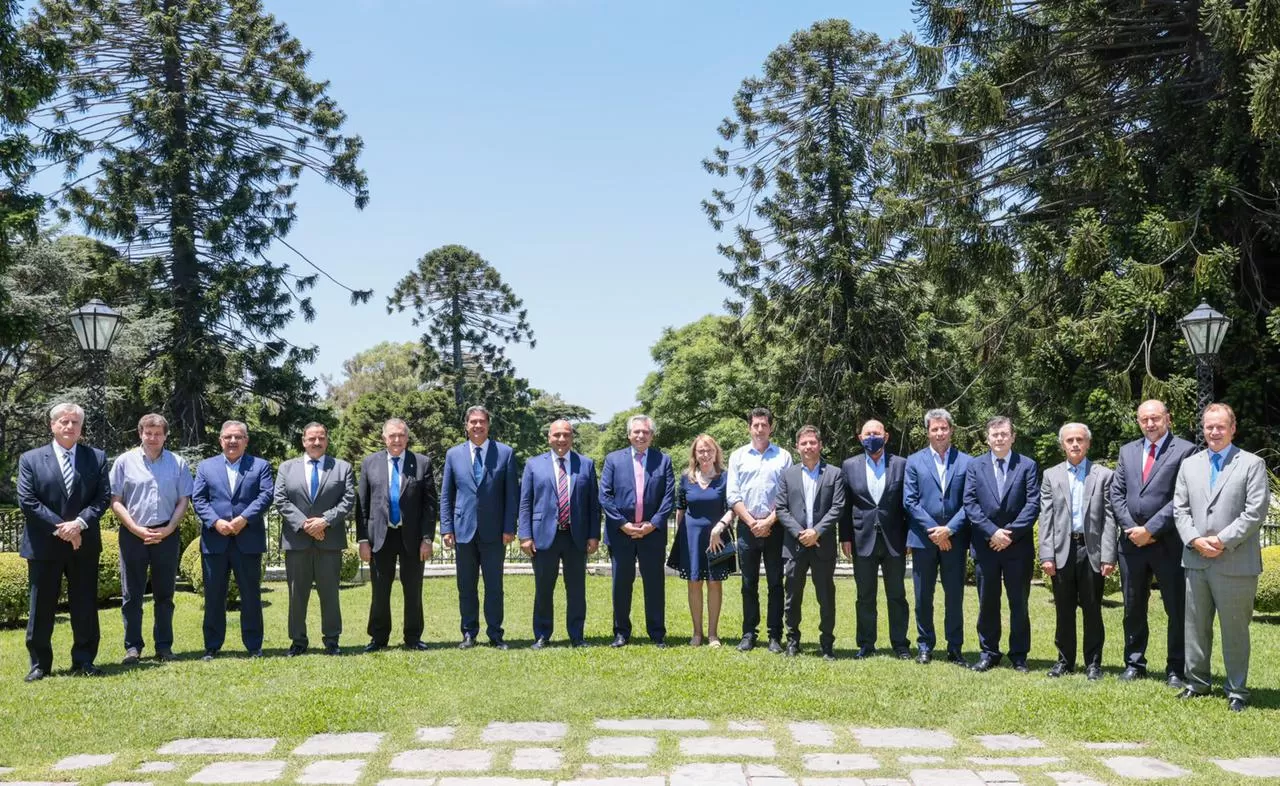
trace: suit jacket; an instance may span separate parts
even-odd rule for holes
[[[846,503],[845,483],[842,471],[835,466],[822,462],[820,468],[813,508],[812,522],[804,498],[803,463],[797,463],[786,469],[780,477],[775,501],[778,520],[784,528],[783,547],[784,558],[793,559],[806,549],[798,540],[801,532],[812,527],[819,535],[817,544],[810,548],[814,559],[825,561],[835,561],[837,557],[836,545],[839,525]]]
[[[1012,557],[1032,557],[1034,553],[1032,530],[1040,510],[1037,466],[1035,461],[1024,455],[1011,451],[1009,455],[1003,496],[998,493],[992,454],[988,452],[972,458],[966,470],[964,496],[966,517],[972,526],[971,547],[976,559],[997,555]],[[998,529],[1009,529],[1013,543],[1002,552],[992,552],[988,542]]]
[[[550,549],[558,530],[559,499],[554,466],[555,457],[552,451],[529,458],[525,465],[520,486],[520,499],[518,521],[518,536],[521,541],[532,538],[537,549]],[[570,532],[576,547],[585,551],[588,540],[599,540],[601,533],[601,512],[597,477],[593,460],[571,450],[566,457],[566,466],[569,479]]]
[[[631,447],[609,453],[606,457],[600,479],[600,504],[605,516],[604,540],[608,544],[624,523],[634,522],[636,505],[635,482]],[[645,455],[645,480],[643,500],[643,515],[657,530],[665,530],[667,520],[674,508],[675,482],[673,467],[669,456],[650,446]],[[661,537],[665,540],[665,531]]]
[[[518,469],[512,448],[491,439],[482,458],[484,471],[478,486],[473,473],[474,444],[468,441],[449,449],[446,454],[440,504],[441,534],[454,534],[457,543],[467,543],[476,540],[482,543],[500,542],[504,534],[515,534],[518,509]]]
[[[1264,462],[1259,456],[1236,448],[1223,467],[1213,489],[1209,489],[1210,470],[1209,451],[1202,451],[1183,461],[1178,473],[1173,505],[1175,521],[1181,539],[1188,544],[1196,538],[1217,534],[1226,551],[1212,560],[1189,547],[1182,549],[1182,561],[1185,568],[1208,569],[1227,575],[1259,575],[1262,570],[1259,530],[1270,505],[1269,479]]]
[[[429,456],[406,450],[402,453],[400,507],[403,538],[406,545],[434,540],[436,519],[439,509],[438,496]],[[372,551],[379,551],[383,545],[390,518],[389,497],[390,480],[387,451],[382,450],[363,458],[358,482],[357,541],[369,541]]]
[[[263,554],[266,550],[265,513],[273,498],[274,485],[269,463],[265,459],[245,453],[240,459],[240,478],[233,493],[229,488],[226,470],[226,460],[222,454],[204,460],[198,465],[193,485],[192,504],[202,524],[201,547],[203,553],[220,554],[225,552],[230,542],[234,541],[238,550],[245,554]],[[214,525],[218,519],[230,520],[242,515],[248,522],[238,535],[228,537],[216,531]]]
[[[846,486],[845,505],[839,528],[839,541],[853,543],[856,556],[870,557],[875,549],[877,523],[883,532],[889,553],[893,556],[904,556],[906,552],[907,520],[903,506],[903,495],[906,461],[900,456],[890,454],[885,450],[885,463],[884,488],[879,503],[872,498],[866,476],[867,466],[865,453],[846,459],[842,467],[842,473]]]
[[[30,560],[51,560],[69,558],[74,551],[73,546],[55,535],[56,525],[81,518],[88,527],[81,532],[81,548],[95,553],[101,550],[100,518],[111,498],[106,457],[104,451],[84,445],[76,444],[73,460],[75,479],[71,493],[67,493],[63,479],[61,465],[52,443],[23,453],[19,460],[17,494],[19,505],[24,514],[24,526],[19,553],[21,557]]]
[[[1072,534],[1072,525],[1069,463],[1064,461],[1045,471],[1040,490],[1039,561],[1053,561],[1057,569],[1067,568]],[[1101,572],[1101,564],[1117,564],[1117,533],[1115,520],[1109,502],[1113,471],[1090,460],[1084,486],[1083,534],[1090,564],[1095,572]]]
[[[963,498],[966,473],[971,457],[952,446],[947,453],[945,493],[938,477],[929,446],[907,457],[903,487],[903,503],[908,522],[907,546],[913,550],[938,548],[928,537],[928,530],[937,526],[947,526],[951,533],[952,548],[968,549],[969,527],[965,515]]]
[[[283,462],[278,470],[274,491],[275,505],[282,519],[281,546],[283,550],[303,550],[314,548],[329,550],[341,550],[347,545],[346,522],[354,507],[356,496],[354,474],[350,463],[325,455],[320,466],[320,483],[315,499],[311,500],[309,458],[304,455]],[[323,540],[315,540],[301,528],[305,519],[322,516],[328,524]]]
[[[1180,559],[1182,544],[1173,518],[1173,497],[1179,469],[1182,462],[1198,450],[1193,444],[1170,434],[1163,447],[1157,451],[1154,465],[1146,483],[1142,482],[1142,470],[1146,457],[1144,450],[1145,438],[1122,445],[1111,489],[1111,501],[1118,528],[1123,532],[1137,526],[1145,526],[1157,542],[1146,547],[1135,546],[1127,537],[1120,537],[1120,551],[1126,553],[1135,552],[1163,545],[1173,557]]]

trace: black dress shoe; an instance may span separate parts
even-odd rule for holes
[[[834,662],[836,659],[832,648],[822,648],[821,653],[822,659],[827,662]]]
[[[1177,699],[1182,700],[1188,700],[1200,698],[1205,696],[1208,694],[1201,693],[1189,688],[1185,688],[1182,692],[1178,694]]]
[[[1092,681],[1101,680],[1104,676],[1101,667],[1095,664],[1087,667],[1086,672],[1086,679]]]
[[[122,665],[131,665],[136,664],[139,662],[141,654],[138,648],[128,648],[124,657],[122,660]]]
[[[386,648],[387,644],[384,642],[371,641],[364,646],[362,651],[365,653],[374,653]]]
[[[1022,673],[1028,673],[1029,669],[1028,664],[1024,661],[1011,661],[1012,668],[1017,672]]]
[[[213,661],[217,655],[217,651],[213,650],[206,650],[202,656],[201,660],[206,662]]]
[[[489,646],[500,651],[505,651],[509,649],[509,647],[504,640],[500,639],[496,639],[491,641],[490,639]]]
[[[794,657],[799,655],[799,644],[795,641],[789,641],[785,647],[784,654],[787,657]]]
[[[964,668],[970,668],[970,664],[960,651],[953,650],[948,650],[946,661],[952,664],[958,665]]]
[[[864,647],[866,646],[857,648],[853,656],[853,659],[858,660],[864,659],[872,656],[876,653],[873,647]]]
[[[585,648],[591,646],[583,639],[576,639],[570,641],[570,647],[576,649],[581,648]]]
[[[38,667],[33,667],[25,677],[24,681],[29,683],[39,681],[45,678],[46,672],[42,669]]]
[[[971,668],[973,671],[981,673],[989,671],[999,664],[999,658],[984,654],[979,659]]]
[[[665,639],[658,639],[653,642],[655,648],[661,649],[665,649],[667,646]]]
[[[1228,710],[1234,712],[1242,712],[1246,709],[1247,705],[1246,701],[1240,698],[1230,698],[1228,701]]]
[[[620,634],[616,634],[610,646],[614,648],[619,648],[625,646],[629,643],[628,638]]]
[[[457,646],[458,649],[464,650],[469,649],[475,646],[475,637],[471,634],[464,634],[461,641]]]
[[[1120,674],[1119,679],[1122,681],[1132,681],[1138,679],[1145,678],[1146,674],[1145,669],[1130,665]]]
[[[926,665],[932,662],[932,655],[930,650],[923,647],[919,649],[916,660],[919,664]]]
[[[406,650],[415,651],[426,651],[429,649],[429,645],[425,642],[421,640],[417,640],[412,642],[406,642],[404,646]]]
[[[913,660],[910,650],[906,648],[900,649],[894,649],[895,655],[899,660]]]
[[[783,650],[783,646],[780,640],[776,638],[769,638],[767,648],[770,653],[777,654],[781,653]]]
[[[287,657],[295,657],[303,655],[307,650],[306,645],[294,644],[289,647],[286,653]]]
[[[156,653],[156,659],[162,662],[172,662],[177,659],[176,655],[170,650],[163,650]]]
[[[1047,674],[1049,678],[1059,678],[1073,672],[1073,668],[1062,662],[1056,662],[1049,670]]]
[[[88,663],[77,666],[72,669],[72,674],[76,676],[91,677],[99,677],[104,676],[104,672],[92,663]]]
[[[530,647],[533,650],[543,650],[549,646],[549,641],[544,637],[538,637]]]
[[[1166,676],[1166,683],[1169,687],[1181,690],[1186,688],[1187,686],[1185,682],[1178,674],[1171,673]]]
[[[247,655],[249,659],[260,659],[265,657],[263,650],[259,649],[254,650],[250,650]]]
[[[755,645],[755,637],[748,635],[744,635],[737,647],[738,651],[745,652],[752,650]]]
[[[325,655],[330,656],[340,656],[342,652],[338,644],[336,643],[325,644],[324,651]]]

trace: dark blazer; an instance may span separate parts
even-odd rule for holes
[[[600,504],[605,516],[604,538],[607,545],[625,522],[634,522],[636,506],[632,448],[628,447],[606,455],[600,479]],[[675,481],[673,468],[669,456],[650,446],[645,455],[645,483],[643,505],[644,519],[649,521],[657,530],[664,530],[667,520],[674,508]]]
[[[931,448],[927,447],[907,458],[904,480],[903,503],[908,520],[907,546],[913,550],[937,548],[928,537],[928,530],[937,526],[947,526],[950,531],[953,548],[968,549],[969,527],[965,516],[963,499],[966,473],[972,457],[952,446],[947,454],[946,489],[944,494],[934,465]]]
[[[556,458],[552,451],[529,458],[525,465],[520,486],[520,499],[518,521],[518,536],[521,541],[532,538],[537,549],[547,549],[552,546],[558,530],[559,503],[554,464]],[[599,540],[601,533],[601,512],[597,477],[593,460],[571,450],[565,460],[570,481],[569,490],[570,517],[569,530],[576,546],[585,551],[588,540]]]
[[[105,452],[83,445],[76,445],[73,460],[76,478],[70,496],[65,489],[60,462],[51,443],[23,453],[19,460],[17,494],[19,505],[25,516],[19,554],[27,560],[50,560],[70,557],[74,550],[71,544],[57,537],[55,531],[57,524],[81,518],[88,526],[81,534],[81,548],[91,551],[101,551],[100,519],[110,500],[110,489]]]
[[[439,509],[438,495],[433,476],[430,457],[423,454],[406,451],[402,453],[400,506],[403,541],[407,545],[433,540],[435,536],[435,524]],[[369,541],[372,551],[379,551],[383,545],[389,521],[389,490],[388,453],[384,450],[363,458],[358,484],[357,541]]]
[[[240,479],[233,494],[229,489],[226,471],[226,460],[222,454],[204,460],[198,465],[193,485],[192,504],[202,523],[201,548],[203,553],[218,554],[224,553],[232,539],[242,554],[261,554],[266,552],[266,537],[265,514],[273,499],[274,485],[269,463],[265,459],[245,453],[240,460]],[[230,520],[241,515],[247,520],[246,527],[237,535],[229,537],[217,532],[214,525],[218,519]]]
[[[1122,531],[1120,538],[1120,551],[1126,553],[1139,552],[1162,544],[1172,557],[1180,560],[1183,545],[1174,522],[1173,501],[1178,473],[1182,462],[1198,450],[1193,444],[1170,434],[1161,448],[1157,451],[1154,465],[1146,483],[1142,483],[1142,470],[1146,457],[1144,450],[1145,439],[1139,439],[1122,446],[1111,487],[1110,498],[1118,528]],[[1134,545],[1122,532],[1144,524],[1157,542],[1145,548]]]
[[[446,453],[440,501],[441,535],[453,534],[458,543],[469,543],[475,540],[484,543],[500,542],[504,534],[515,534],[518,509],[518,469],[512,448],[490,439],[483,457],[484,472],[478,487],[472,470],[475,445],[468,441],[449,449]]]
[[[964,495],[966,516],[972,527],[971,546],[976,559],[993,556],[1032,557],[1035,547],[1032,531],[1040,510],[1038,467],[1035,461],[1024,455],[1010,451],[1003,497],[998,494],[992,455],[988,452],[972,458],[966,472]],[[998,529],[1009,529],[1013,543],[1002,552],[992,552],[988,542]]]
[[[802,463],[795,463],[781,474],[775,499],[777,518],[784,528],[783,551],[784,558],[793,559],[805,549],[797,539],[801,532],[811,527],[818,531],[819,539],[813,550],[813,558],[825,561],[834,561],[837,556],[836,546],[839,522],[846,504],[845,483],[841,470],[822,461],[813,507],[814,521],[810,522],[804,496],[803,477],[804,467]]]
[[[846,459],[841,468],[846,487],[845,505],[839,529],[839,541],[853,543],[856,556],[870,557],[875,549],[877,523],[883,532],[889,553],[893,556],[906,556],[907,519],[903,506],[904,479],[906,462],[901,456],[889,454],[886,449],[884,487],[879,503],[872,499],[866,477],[866,453]]]
[[[354,509],[356,496],[354,474],[350,463],[326,455],[322,460],[320,483],[315,499],[311,499],[309,458],[305,455],[283,462],[278,471],[274,491],[275,505],[282,519],[281,546],[283,550],[303,550],[314,548],[329,550],[340,550],[347,546],[346,521]],[[312,517],[323,517],[328,524],[324,538],[318,541],[302,530],[303,522]]]

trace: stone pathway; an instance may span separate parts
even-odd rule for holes
[[[484,726],[428,727],[391,732],[319,733],[303,740],[211,738],[166,741],[141,760],[110,752],[85,752],[49,763],[45,769],[0,767],[0,786],[158,786],[162,784],[343,784],[377,786],[1012,786],[1094,786],[1121,781],[1177,781],[1197,773],[1226,783],[1280,781],[1280,755],[1174,763],[1143,753],[1143,742],[1081,742],[1055,747],[1032,737],[1010,734],[962,736],[934,729],[848,727],[821,721],[780,722],[655,719],[601,719],[579,726],[553,722],[494,722]],[[127,779],[105,782],[122,772],[132,773]]]

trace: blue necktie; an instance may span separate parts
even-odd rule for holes
[[[1211,465],[1210,482],[1210,490],[1215,488],[1221,468],[1223,456],[1217,453],[1211,453],[1210,458]]]
[[[996,459],[997,468],[996,475],[998,495],[1003,498],[1006,479],[1005,463],[1007,459],[1001,458]]]
[[[392,457],[392,471],[389,491],[390,527],[398,528],[401,520],[400,499],[401,488],[400,457]]]
[[[62,452],[62,475],[65,489],[69,498],[72,494],[75,474],[71,461],[71,452],[68,450]]]
[[[312,469],[310,481],[310,497],[312,501],[314,501],[318,492],[319,484],[319,476],[318,472],[319,460],[312,459],[310,462]]]
[[[478,488],[484,475],[484,468],[481,456],[481,449],[478,445],[475,450],[472,469],[475,483]]]

